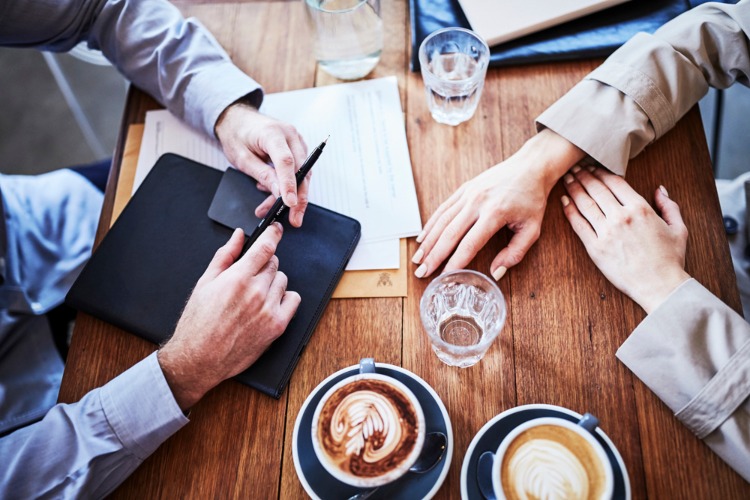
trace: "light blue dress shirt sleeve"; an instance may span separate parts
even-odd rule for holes
[[[196,18],[185,19],[175,7],[165,0],[32,0],[18,1],[0,0],[0,45],[22,47],[37,47],[45,50],[68,51],[81,41],[87,41],[90,48],[101,50],[124,76],[168,107],[171,112],[212,137],[216,121],[223,110],[238,99],[245,98],[258,108],[262,102],[262,90],[260,85],[234,65],[229,57],[208,30]]]
[[[108,494],[126,478],[164,441],[188,422],[173,397],[154,353],[102,387],[91,391],[76,404],[59,404],[52,408],[40,422],[26,427],[0,439],[0,454],[3,463],[0,469],[0,498],[100,498]]]

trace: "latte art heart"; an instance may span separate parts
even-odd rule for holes
[[[400,467],[412,456],[421,430],[417,413],[409,398],[396,386],[378,379],[362,379],[345,385],[336,390],[326,401],[321,410],[317,425],[317,437],[327,461],[345,474],[360,478],[374,478],[383,476]]]
[[[608,498],[609,484],[606,471],[600,456],[594,447],[579,433],[589,431],[575,431],[564,426],[540,424],[524,430],[511,440],[503,456],[500,471],[502,490],[507,500],[535,499],[554,500],[572,499],[601,500]]]
[[[556,499],[589,498],[589,488],[587,472],[580,460],[566,447],[556,442],[549,440],[538,439],[531,443],[526,443],[517,449],[515,454],[508,463],[509,474],[515,478],[515,488],[518,495],[523,498]]]

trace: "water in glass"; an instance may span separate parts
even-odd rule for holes
[[[308,14],[315,33],[315,55],[322,69],[340,79],[351,80],[363,77],[373,70],[379,61],[383,45],[383,26],[379,11],[379,0],[306,0]]]

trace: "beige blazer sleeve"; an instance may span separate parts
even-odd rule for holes
[[[605,62],[537,118],[537,128],[549,128],[566,138],[614,173],[625,175],[628,160],[641,152],[646,146],[666,133],[706,93],[709,87],[725,88],[737,81],[748,86],[750,70],[750,0],[744,0],[735,5],[708,3],[691,10],[669,22],[652,35],[640,33],[610,56]]]
[[[750,324],[692,278],[675,290],[665,302],[645,318],[617,352],[617,357],[630,369],[675,412],[675,416],[746,480],[750,481]]]

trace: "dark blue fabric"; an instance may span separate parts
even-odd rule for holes
[[[107,158],[87,165],[68,167],[75,172],[81,175],[88,180],[102,192],[105,191],[111,165],[112,161],[112,158]]]
[[[492,47],[491,52],[490,66],[502,66],[599,57],[606,57],[638,32],[652,33],[666,22],[695,6],[705,2],[705,0],[632,0],[625,3],[543,31]],[[424,38],[437,29],[454,26],[471,28],[457,0],[410,0],[412,31],[411,71],[419,71],[418,49]]]

